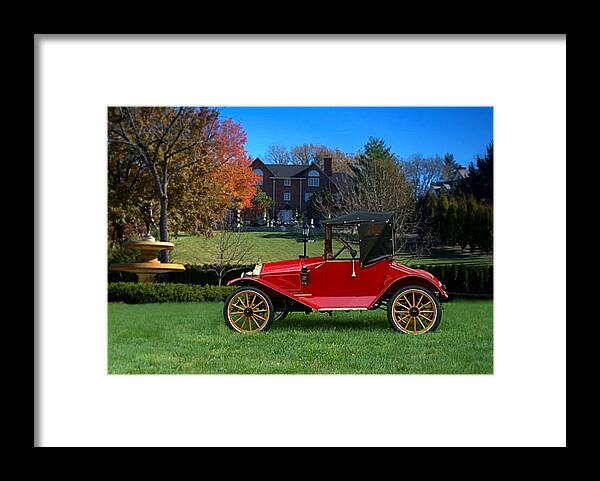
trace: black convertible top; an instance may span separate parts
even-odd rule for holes
[[[391,220],[393,216],[393,212],[355,212],[353,213],[336,217],[335,218],[322,220],[320,224],[333,225],[356,225],[367,222],[380,223],[386,223]]]
[[[394,252],[393,231],[392,227],[393,219],[393,212],[357,212],[330,219],[321,220],[321,224],[335,226],[357,226],[360,243],[360,258],[361,266],[364,267],[371,265],[383,259],[393,256]]]

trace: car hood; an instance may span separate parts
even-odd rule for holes
[[[261,265],[261,275],[265,275],[278,273],[299,272],[303,266],[310,268],[310,267],[323,262],[323,258],[321,256],[317,257],[313,257],[280,261],[268,262]]]
[[[296,259],[292,260],[278,261],[271,262],[267,262],[262,264],[261,275],[265,275],[277,273],[283,273],[293,271],[300,271],[301,267],[301,263],[300,259]]]

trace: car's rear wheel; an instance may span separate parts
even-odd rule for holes
[[[276,321],[281,321],[285,319],[289,313],[289,311],[285,310],[280,310],[275,312],[274,319]]]
[[[438,327],[441,321],[441,307],[439,301],[432,292],[425,288],[415,285],[402,287],[390,300],[388,304],[388,319],[393,329],[404,333],[416,335],[432,332]]]
[[[241,287],[230,294],[225,301],[224,310],[224,317],[226,325],[237,332],[246,333],[265,331],[269,328],[273,321],[275,314],[273,304],[269,296],[259,289],[252,287]]]

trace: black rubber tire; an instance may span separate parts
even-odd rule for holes
[[[403,333],[407,333],[398,327],[393,318],[392,310],[397,297],[408,290],[414,290],[421,291],[431,297],[436,306],[437,314],[432,326],[425,332],[420,334],[424,334],[435,331],[439,326],[442,316],[442,311],[440,302],[436,296],[429,290],[421,286],[415,285],[410,285],[400,288],[390,299],[387,308],[387,312],[388,320],[393,330]]]
[[[289,312],[290,311],[284,310],[280,311],[276,311],[274,317],[274,321],[278,321],[276,322],[282,321],[288,316]]]
[[[248,286],[241,286],[228,295],[224,303],[223,314],[225,323],[228,327],[236,332],[241,332],[234,327],[229,319],[228,312],[229,304],[235,295],[243,291],[248,291],[255,292],[264,297],[268,305],[269,311],[266,324],[261,328],[251,332],[263,332],[268,330],[271,326],[273,322],[275,312],[272,300],[265,292],[257,288]]]

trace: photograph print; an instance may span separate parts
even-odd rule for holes
[[[107,108],[108,367],[108,374],[493,374],[493,107],[353,107],[111,106]]]

